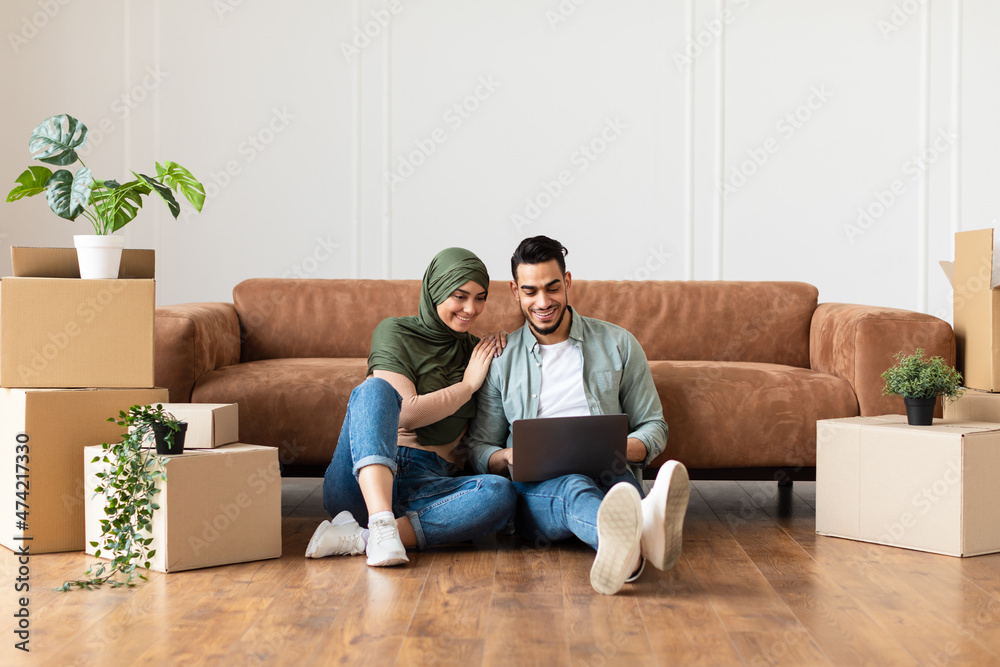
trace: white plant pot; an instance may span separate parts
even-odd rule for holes
[[[118,279],[122,250],[125,244],[124,236],[102,235],[74,235],[74,242],[77,252],[81,279]]]

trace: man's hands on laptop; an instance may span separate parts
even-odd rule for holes
[[[513,449],[508,447],[499,450],[493,453],[490,458],[488,464],[489,472],[500,475],[507,475],[509,471],[508,466],[513,466]]]
[[[488,468],[490,473],[501,475],[507,475],[509,472],[509,466],[513,466],[513,449],[508,447],[494,452],[491,456],[488,463]],[[646,446],[639,438],[627,438],[627,461],[637,463],[645,461],[648,451]]]

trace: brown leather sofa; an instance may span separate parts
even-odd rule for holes
[[[809,478],[814,475],[817,419],[903,412],[902,398],[882,395],[881,372],[891,364],[894,352],[920,347],[954,364],[955,342],[951,325],[935,317],[905,310],[818,302],[818,289],[805,283],[787,282],[574,281],[569,302],[582,314],[617,323],[635,334],[647,355],[670,429],[665,458],[682,460],[696,477]],[[188,304],[156,308],[156,386],[168,387],[172,402],[234,402],[240,405],[240,441],[279,447],[285,474],[320,474],[333,456],[350,391],[364,379],[371,332],[387,316],[416,314],[420,284],[417,280],[330,280],[252,279],[235,286],[232,303]],[[473,331],[514,330],[524,322],[506,281],[492,281],[487,306]]]

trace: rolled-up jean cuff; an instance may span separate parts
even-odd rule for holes
[[[423,550],[427,548],[427,542],[420,523],[418,515],[416,512],[408,512],[405,516],[409,519],[417,540],[417,548]]]
[[[371,465],[382,465],[388,467],[394,476],[397,468],[395,460],[379,455],[372,455],[363,458],[355,462],[352,471],[356,479],[361,468]]]

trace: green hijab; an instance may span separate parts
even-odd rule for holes
[[[461,248],[447,248],[433,257],[423,277],[418,316],[387,318],[378,325],[373,334],[368,366],[368,375],[377,369],[403,374],[414,383],[418,396],[456,384],[461,381],[478,338],[468,333],[459,333],[449,328],[440,318],[436,310],[456,289],[471,280],[488,290],[489,278],[485,265],[474,253]],[[452,415],[430,425],[416,429],[417,440],[424,446],[447,444],[456,440],[476,411],[474,397]]]

